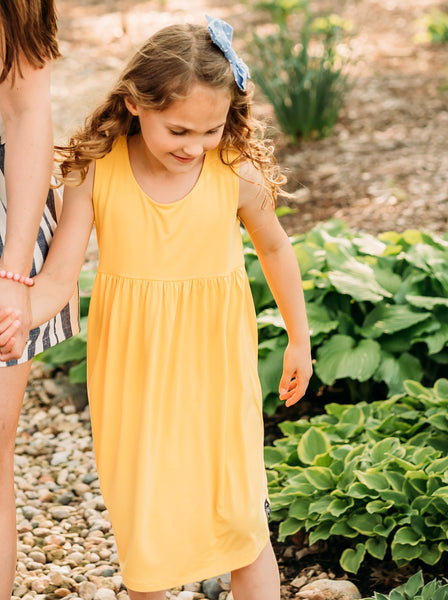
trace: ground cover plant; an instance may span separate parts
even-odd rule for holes
[[[364,600],[448,600],[448,589],[447,580],[442,581],[436,579],[424,584],[423,573],[419,571],[412,576],[406,583],[394,588],[389,594],[382,594],[375,592],[374,597]]]
[[[361,402],[355,405],[327,404],[325,414],[306,420],[280,423],[284,436],[265,449],[273,520],[280,521],[279,540],[303,530],[308,533],[310,546],[321,540],[332,540],[334,547],[346,545],[340,557],[340,565],[347,572],[356,573],[367,556],[379,559],[392,559],[399,567],[418,560],[428,565],[435,565],[448,550],[447,530],[448,524],[448,379],[439,379],[432,388],[426,388],[414,381],[405,382],[405,393],[371,403]]]

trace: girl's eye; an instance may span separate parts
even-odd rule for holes
[[[207,132],[207,134],[212,135],[218,132],[218,129],[213,129],[215,130],[211,130]]]
[[[185,134],[185,132],[183,131],[176,131],[170,130],[170,133],[173,135],[180,136]]]

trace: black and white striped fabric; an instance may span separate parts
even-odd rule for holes
[[[79,332],[79,314],[78,297],[77,293],[56,317],[30,332],[30,339],[21,358],[17,360],[5,362],[0,361],[0,367],[23,363],[33,358],[44,350],[74,335]],[[57,210],[54,193],[50,189],[41,223],[34,251],[33,267],[30,276],[36,275],[42,267],[50,245],[57,222]],[[4,144],[0,144],[0,255],[2,254],[6,225],[6,215],[7,207],[4,174],[4,163],[5,149]]]

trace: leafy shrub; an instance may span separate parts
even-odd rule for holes
[[[80,319],[81,329],[79,334],[45,351],[36,357],[39,361],[54,365],[69,364],[73,363],[69,370],[70,381],[73,383],[85,383],[87,379],[86,374],[87,332],[87,318],[90,301],[91,292],[95,275],[95,271],[84,269],[81,273],[79,278],[80,298]]]
[[[448,361],[448,242],[436,235],[410,230],[403,233],[387,232],[376,238],[368,234],[351,231],[340,221],[329,221],[292,240],[293,246],[301,268],[315,365],[314,388],[344,383],[353,401],[373,398],[375,383],[387,388],[391,394],[403,392],[403,380],[414,379],[431,386],[442,375]],[[266,412],[273,413],[278,405],[277,389],[282,367],[282,357],[287,340],[283,322],[270,294],[253,251],[248,243],[247,262],[258,318],[260,341],[260,376],[263,388]]]
[[[262,37],[255,33],[251,47],[254,59],[251,69],[253,78],[259,86],[272,106],[281,129],[294,140],[324,137],[330,135],[337,120],[347,92],[347,77],[345,73],[346,59],[338,52],[339,34],[346,29],[345,23],[336,16],[314,18],[306,10],[302,23],[298,31],[287,25],[287,15],[279,19],[280,27],[272,34]]]
[[[433,580],[425,585],[422,572],[420,571],[415,574],[404,584],[394,589],[388,594],[383,594],[375,593],[373,598],[365,599],[366,600],[448,600],[448,585],[440,580]]]
[[[286,26],[289,17],[298,12],[302,12],[303,10],[307,10],[308,6],[307,0],[261,0],[254,3],[254,7],[257,11],[259,9],[269,12],[274,22],[281,26]]]
[[[339,558],[343,570],[356,573],[367,554],[379,559],[392,558],[399,567],[417,559],[431,565],[437,563],[448,549],[448,405],[448,379],[439,379],[431,390],[414,381],[405,382],[406,393],[369,404],[364,402],[355,405],[327,404],[325,414],[306,420],[282,423],[280,427],[285,437],[275,441],[274,446],[265,448],[273,520],[280,520],[279,536],[281,540],[301,530],[309,532],[309,544],[332,538],[344,538],[347,546]]]
[[[429,42],[441,44],[448,42],[448,14],[439,10],[435,10],[430,13],[423,16],[418,22],[424,32],[417,36],[417,41],[424,42]]]

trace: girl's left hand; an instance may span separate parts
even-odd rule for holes
[[[12,309],[4,309],[0,311],[0,360],[3,360],[3,356],[9,354],[13,348],[15,343],[15,339],[14,337],[21,325],[20,316],[19,312]]]
[[[313,371],[310,349],[302,346],[288,344],[284,354],[283,365],[283,371],[279,387],[280,400],[286,401],[286,407],[291,406],[300,400],[304,395]]]

